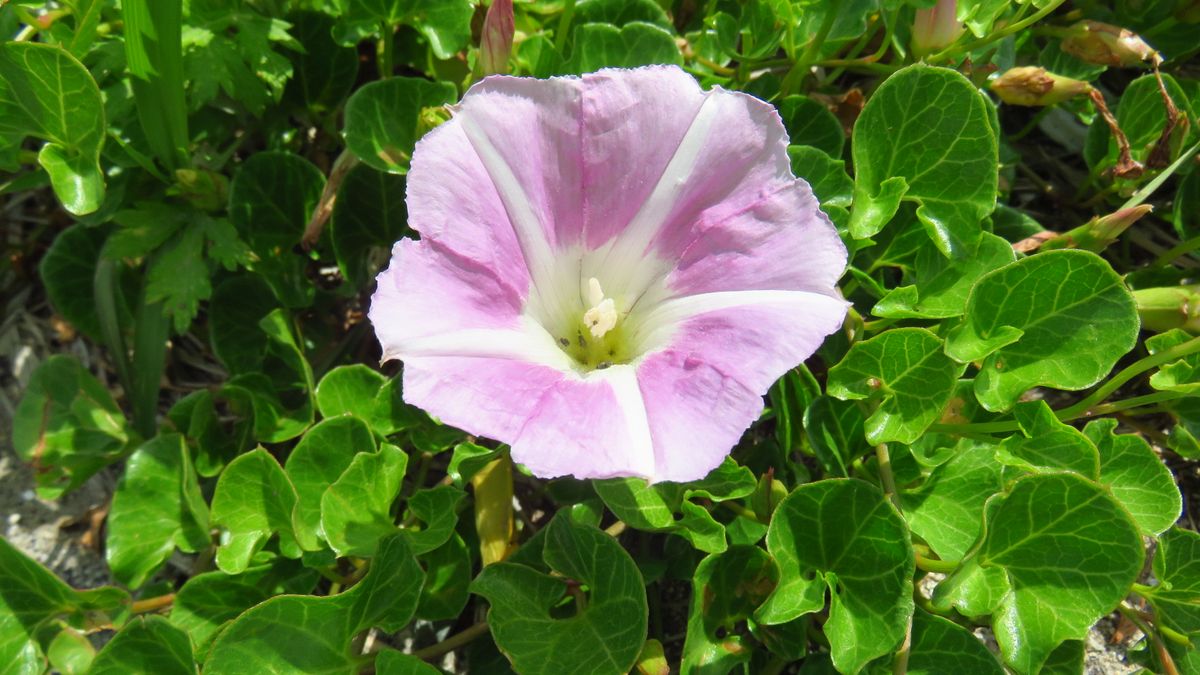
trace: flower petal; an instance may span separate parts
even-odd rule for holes
[[[840,327],[848,305],[840,299],[816,293],[766,291],[714,293],[672,301],[667,345],[648,354],[637,368],[654,444],[656,480],[688,481],[701,478],[718,465],[762,410],[762,397],[774,381],[814,352],[826,336]]]
[[[666,279],[669,290],[680,295],[749,289],[802,290],[831,294],[845,268],[847,251],[835,229],[818,205],[807,184],[800,180],[784,181],[783,187],[764,194],[742,210],[720,215],[718,208],[705,210],[693,227],[690,240],[679,259],[677,267]]]
[[[543,477],[571,475],[581,479],[632,476],[652,478],[656,475],[655,458],[645,406],[633,366],[619,365],[591,373],[587,378],[565,377],[546,391],[536,403],[533,414],[521,432],[511,443],[513,460],[524,464],[536,475]]]
[[[516,439],[535,412],[542,395],[565,377],[561,371],[544,365],[517,360],[496,358],[445,356],[406,358],[403,373],[403,396],[407,403],[420,407],[443,422],[479,436],[505,441]]]
[[[421,234],[422,239],[437,242],[441,247],[494,273],[497,280],[526,297],[530,287],[530,275],[508,214],[490,176],[460,125],[452,121],[441,125],[423,137],[417,144],[407,180],[406,197],[410,226]]]
[[[403,239],[395,244],[389,268],[377,276],[377,290],[372,299],[369,316],[383,348],[383,360],[446,355],[517,359],[561,369],[570,369],[570,360],[540,325],[522,313],[521,299],[516,291],[498,281],[491,271],[428,240],[415,241]]]

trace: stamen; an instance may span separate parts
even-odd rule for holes
[[[584,314],[583,321],[594,338],[601,338],[616,326],[618,315],[614,301],[610,298],[606,298],[598,280],[593,277],[588,280],[588,301],[591,306]]]

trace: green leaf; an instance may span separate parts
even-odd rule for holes
[[[255,434],[259,440],[267,442],[281,442],[298,436],[312,424],[314,414],[313,393],[314,386],[312,370],[292,331],[289,316],[285,310],[278,309],[268,313],[257,325],[268,337],[266,356],[259,365],[265,374],[254,373],[231,378],[225,388],[242,387],[253,397],[255,416]]]
[[[981,675],[1003,675],[1004,670],[981,640],[964,628],[953,622],[918,609],[913,614],[912,639],[907,672],[911,675],[940,675],[946,673],[969,673]]]
[[[382,540],[367,576],[351,589],[338,595],[325,597],[286,595],[273,597],[243,613],[216,638],[206,662],[206,673],[268,673],[299,672],[355,675],[361,671],[363,660],[351,647],[351,637],[371,626],[387,632],[396,632],[409,622],[416,607],[424,575],[404,536],[398,533]]]
[[[176,332],[184,333],[198,313],[200,302],[209,299],[212,293],[209,270],[204,258],[205,230],[196,224],[187,227],[156,255],[149,266],[146,280],[145,295],[147,302],[161,302],[165,312],[172,316]]]
[[[1090,421],[1082,432],[1098,447],[1100,458],[1100,482],[1106,485],[1112,494],[1126,509],[1144,535],[1154,536],[1166,531],[1180,516],[1182,509],[1182,498],[1173,476],[1144,438],[1135,434],[1116,434],[1117,421],[1112,418]]]
[[[374,552],[379,540],[396,529],[390,509],[400,490],[409,457],[399,448],[384,442],[377,452],[359,452],[350,464],[320,497],[320,511],[322,531],[331,548],[340,556],[370,557]]]
[[[213,351],[233,375],[256,371],[260,366],[268,344],[268,336],[262,331],[256,329],[260,321],[278,305],[268,285],[258,275],[242,274],[227,279],[216,287],[208,309],[209,321],[209,333]]]
[[[439,548],[451,537],[458,522],[457,514],[459,505],[466,494],[461,490],[450,485],[439,485],[433,488],[419,490],[408,498],[407,506],[411,513],[425,524],[422,530],[408,529],[412,550],[419,555]]]
[[[1017,481],[1007,496],[997,498],[989,511],[983,541],[945,583],[950,590],[963,577],[985,573],[1006,587],[993,613],[992,626],[1006,663],[1021,673],[1034,673],[1062,641],[1081,638],[1095,621],[1110,611],[1126,595],[1142,567],[1143,549],[1140,535],[1123,508],[1098,485],[1072,473],[1030,475]],[[945,603],[941,584],[934,598],[935,606]]]
[[[503,449],[491,449],[467,442],[455,446],[446,472],[454,481],[455,485],[463,487],[470,481],[472,477],[502,453]]]
[[[794,145],[811,146],[836,159],[841,158],[846,138],[841,124],[825,105],[804,96],[793,95],[785,97],[778,102],[778,110],[789,136],[789,142]]]
[[[348,148],[367,165],[378,170],[399,174],[407,173],[414,147],[422,132],[421,112],[423,108],[442,106],[456,101],[457,93],[452,84],[405,77],[394,77],[367,84],[355,91],[346,103],[343,134]]]
[[[150,0],[129,0],[121,5],[122,12],[125,61],[140,126],[153,153],[170,170],[187,163],[189,137],[185,93],[182,32],[183,8],[181,3],[161,3]]]
[[[287,458],[285,471],[295,489],[297,498],[292,515],[292,522],[297,541],[305,551],[316,551],[322,548],[320,537],[322,517],[322,497],[326,490],[338,480],[351,464],[359,453],[373,453],[377,450],[375,440],[365,422],[353,416],[343,416],[324,420],[308,430]]]
[[[1200,393],[1200,355],[1192,354],[1175,361],[1164,364],[1151,376],[1149,383],[1154,389],[1162,391],[1173,391],[1186,394]],[[1172,329],[1167,332],[1152,336],[1144,341],[1149,354],[1154,355],[1187,342],[1192,339],[1191,335],[1181,329]]]
[[[849,218],[848,208],[851,204],[854,184],[846,172],[844,161],[833,158],[819,149],[807,146],[792,145],[787,148],[793,173],[809,183],[820,204],[820,208],[838,227],[840,232],[844,230]]]
[[[85,67],[68,52],[58,47],[38,43],[10,41],[0,45],[0,136],[34,136],[46,142],[39,154],[39,162],[49,175],[56,195],[68,211],[78,216],[96,211],[104,201],[105,189],[104,176],[99,162],[105,136],[104,107],[98,87]]]
[[[232,576],[220,571],[199,574],[188,579],[178,592],[172,605],[170,620],[173,624],[188,633],[199,654],[205,654],[209,644],[223,626],[251,607],[271,597],[271,589],[262,584],[262,575],[251,570],[236,576]]]
[[[1154,608],[1159,621],[1180,632],[1190,635],[1200,634],[1200,534],[1179,528],[1171,528],[1160,536],[1153,565],[1154,573],[1158,583],[1147,596]]]
[[[672,30],[672,24],[666,12],[655,0],[581,0],[576,4],[574,20],[576,24],[605,23],[620,26],[633,22],[645,22],[660,26],[668,30]]]
[[[683,59],[672,33],[657,25],[636,21],[620,27],[604,23],[594,23],[579,25],[575,30],[571,57],[563,66],[562,74],[581,74],[591,72],[607,67],[629,68],[654,64],[683,65]]]
[[[304,274],[305,259],[294,251],[320,198],[326,180],[318,168],[297,154],[269,151],[255,153],[241,165],[230,186],[229,218],[256,258],[249,267],[260,274],[284,305],[290,307],[305,307],[313,301],[313,287]]]
[[[833,477],[849,477],[852,461],[872,450],[866,441],[864,433],[864,414],[855,401],[842,401],[826,396],[821,396],[814,400],[805,412],[804,427],[809,442],[823,469]]]
[[[469,586],[472,573],[471,556],[466,544],[458,534],[454,534],[441,546],[420,556],[420,560],[426,571],[426,584],[422,587],[420,600],[416,613],[417,617],[429,621],[449,620],[459,616],[469,600],[470,594]]]
[[[880,405],[865,422],[866,439],[871,445],[894,441],[911,444],[937,419],[950,400],[957,379],[963,369],[944,354],[942,340],[928,330],[916,328],[898,328],[883,333],[866,341],[855,343],[842,361],[830,369],[827,390],[830,395],[843,400],[880,399]]]
[[[962,438],[956,445],[951,459],[937,468],[923,485],[915,491],[904,493],[902,499],[905,516],[913,532],[925,540],[941,559],[953,562],[961,560],[977,539],[982,529],[985,501],[1003,488],[1002,467],[995,459],[995,446],[989,443]]]
[[[797,487],[776,509],[767,534],[767,548],[780,570],[779,585],[754,616],[761,624],[779,624],[824,609],[829,588],[829,620],[824,624],[834,665],[843,673],[858,673],[868,661],[893,651],[901,642],[914,607],[912,598],[914,561],[909,532],[901,516],[876,487],[855,479],[828,479]]]
[[[1034,473],[1050,473],[1062,471],[1071,471],[1094,481],[1100,477],[1100,456],[1095,444],[1080,431],[1058,420],[1044,400],[1016,404],[1013,413],[1025,436],[1012,435],[997,448],[997,459],[1000,463]]]
[[[443,672],[414,656],[391,649],[385,649],[376,656],[375,663],[375,674],[380,675],[440,675]]]
[[[322,417],[329,418],[345,415],[355,415],[378,431],[382,424],[375,413],[377,395],[382,387],[388,383],[388,378],[362,363],[335,367],[323,376],[315,391],[315,396],[318,409]]]
[[[99,470],[122,457],[130,439],[123,416],[108,390],[89,373],[73,356],[54,355],[42,362],[34,372],[18,406],[13,422],[12,443],[17,455],[34,466],[39,494],[45,498],[56,498],[76,488]]]
[[[367,19],[377,22],[381,21],[389,25],[404,24],[417,29],[428,41],[436,57],[440,59],[450,59],[460,50],[466,47],[471,37],[471,19],[474,14],[474,6],[467,0],[348,0],[342,0],[343,6],[347,6],[352,18],[356,20]]]
[[[296,492],[289,479],[274,457],[261,447],[253,451],[242,455],[229,464],[218,480],[212,500],[211,521],[213,525],[222,528],[221,544],[216,553],[216,565],[227,574],[239,574],[247,568],[252,557],[275,533],[279,533],[279,546],[282,553],[289,557],[298,557],[300,553],[292,523],[292,512],[296,502]]]
[[[979,223],[994,209],[997,191],[998,141],[990,120],[989,103],[973,84],[956,71],[914,64],[893,74],[875,91],[855,124],[852,143],[853,161],[856,170],[854,206],[849,225],[851,234],[858,239],[874,236],[892,219],[901,199],[918,203],[917,215],[939,250],[948,257],[967,255],[980,230]]]
[[[779,572],[774,563],[762,548],[751,546],[731,547],[727,552],[707,556],[697,567],[693,580],[693,589],[688,616],[686,640],[683,649],[682,672],[701,674],[723,675],[739,664],[749,662],[754,647],[735,632],[737,624],[751,617],[754,611],[773,591],[778,581]]]
[[[408,231],[406,206],[404,200],[406,184],[404,177],[376,170],[367,164],[353,167],[339,189],[330,223],[330,238],[339,267],[347,281],[356,288],[364,287],[378,271],[390,247]]]
[[[1014,261],[1015,255],[1010,244],[999,236],[983,232],[974,252],[957,259],[948,259],[929,247],[922,248],[915,257],[914,284],[894,288],[870,310],[877,316],[891,318],[946,318],[963,314],[970,290],[981,276]]]
[[[192,647],[187,634],[174,626],[164,618],[151,615],[136,617],[113,637],[96,656],[88,675],[125,675],[129,673],[154,673],[158,675],[191,675],[198,672],[193,658]]]
[[[304,48],[286,33],[289,25],[280,19],[264,16],[243,6],[233,6],[218,0],[190,2],[187,30],[181,35],[184,52],[183,66],[191,86],[188,99],[193,110],[198,110],[217,99],[220,92],[255,116],[261,116],[269,106],[281,100],[286,82],[292,75],[292,63],[275,48],[281,46],[298,51]]]
[[[321,12],[301,11],[289,14],[287,18],[292,25],[290,32],[304,48],[303,52],[293,51],[287,55],[292,65],[293,76],[287,83],[283,97],[298,107],[305,107],[318,111],[335,111],[356,82],[359,64],[357,51],[351,47],[339,45],[332,37],[335,20],[329,15]]]
[[[96,655],[96,651],[85,634],[68,626],[62,626],[60,632],[51,640],[46,652],[52,671],[66,675],[81,675],[89,671]],[[26,666],[20,663],[12,664],[18,669]]]
[[[1119,358],[1135,345],[1139,322],[1134,301],[1119,275],[1099,256],[1085,251],[1056,250],[1025,258],[983,276],[971,291],[963,321],[948,334],[945,353],[961,362],[981,361],[974,388],[979,401],[987,410],[1002,411],[1011,408],[1025,391],[1039,385],[1074,391],[1090,387],[1107,375]]]
[[[550,576],[524,566],[505,561],[485,567],[470,589],[490,602],[489,623],[496,644],[522,675],[570,673],[585,674],[626,673],[633,667],[645,639],[648,622],[648,608],[643,579],[632,559],[614,539],[594,527],[576,524],[565,510],[559,512],[545,530],[544,562],[554,571],[589,586],[587,605],[566,618],[555,618],[550,611],[568,590],[563,578]]]
[[[0,662],[8,673],[38,673],[44,670],[45,665],[38,642],[40,631],[50,620],[65,616],[74,624],[83,626],[86,613],[102,613],[96,619],[122,608],[129,602],[129,596],[123,591],[108,586],[89,591],[76,591],[40,564],[29,558],[0,536]]]
[[[177,546],[192,553],[208,545],[208,508],[202,497],[183,437],[179,434],[162,434],[144,444],[130,456],[112,499],[105,550],[106,560],[115,579],[132,588],[140,587],[170,556]]]
[[[96,267],[105,239],[105,232],[101,229],[77,223],[58,234],[39,264],[39,275],[54,308],[65,320],[94,340],[102,340],[102,333],[95,307],[93,291]]]

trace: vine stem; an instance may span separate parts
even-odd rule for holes
[[[957,46],[952,45],[930,57],[928,61],[940,61],[960,53],[973,51],[1013,34],[1017,33],[1047,16],[1065,2],[1065,0],[1054,0],[1037,12],[1022,20],[1018,21],[979,39],[962,46]]]
[[[1165,675],[1178,675],[1177,668],[1158,632],[1142,619],[1136,611],[1122,603],[1117,608],[1120,613],[1134,624],[1147,636],[1151,639],[1163,668]]]
[[[170,593],[161,596],[135,601],[131,604],[130,609],[131,613],[138,614],[153,612],[172,605],[175,598],[175,593]]]
[[[1146,371],[1174,360],[1200,352],[1200,336],[1153,355],[1145,357],[1130,365],[1082,400],[1068,407],[1055,411],[1055,416],[1061,421],[1070,421],[1081,417],[1107,414],[1135,407],[1180,398],[1180,393],[1167,391],[1135,397],[1103,405],[1098,405],[1121,386]],[[998,433],[1018,430],[1019,426],[1015,420],[1004,420],[992,422],[957,424],[935,424],[930,427],[930,431],[946,433]]]
[[[488,631],[489,627],[487,621],[481,621],[456,634],[451,636],[436,644],[414,651],[411,655],[420,659],[428,661],[443,655],[474,640]]]
[[[826,13],[817,32],[804,50],[784,79],[781,87],[782,95],[787,95],[795,92],[807,71],[817,59],[821,47],[824,43],[836,20],[838,13],[830,8]]]
[[[890,458],[890,453],[886,443],[881,443],[875,447],[878,462],[880,475],[886,494],[898,511],[901,510],[898,492],[896,486]]]

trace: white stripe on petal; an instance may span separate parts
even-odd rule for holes
[[[543,303],[552,316],[563,316],[560,266],[556,264],[556,257],[546,236],[546,229],[535,211],[529,198],[513,171],[486,133],[470,115],[463,115],[458,118],[468,139],[480,158],[498,193],[511,222],[533,284],[530,301]]]
[[[696,161],[708,141],[722,104],[727,98],[722,91],[714,90],[706,93],[705,98],[650,195],[612,245],[599,269],[609,271],[608,277],[625,286],[612,290],[616,293],[632,292],[639,294],[660,270],[641,264],[647,256],[650,245],[665,223],[695,168]]]
[[[636,464],[629,466],[629,473],[645,477],[653,482],[655,474],[655,461],[654,450],[646,408],[638,382],[635,367],[626,363],[591,372],[588,377],[602,380],[608,383],[611,387],[618,405],[626,422],[628,436],[632,445],[627,456]]]
[[[547,366],[565,372],[572,372],[574,364],[571,358],[556,345],[552,337],[534,321],[526,317],[522,327],[510,330],[500,329],[468,329],[409,339],[400,344],[397,354],[386,354],[384,359],[435,356],[444,356],[505,359],[523,361]]]
[[[792,308],[798,313],[817,305],[837,305],[845,308],[849,303],[843,299],[812,291],[768,290],[752,290],[748,291],[724,291],[677,297],[659,302],[638,315],[630,337],[637,353],[643,354],[667,343],[677,327],[689,319],[708,313],[730,308],[764,306],[782,306]]]

